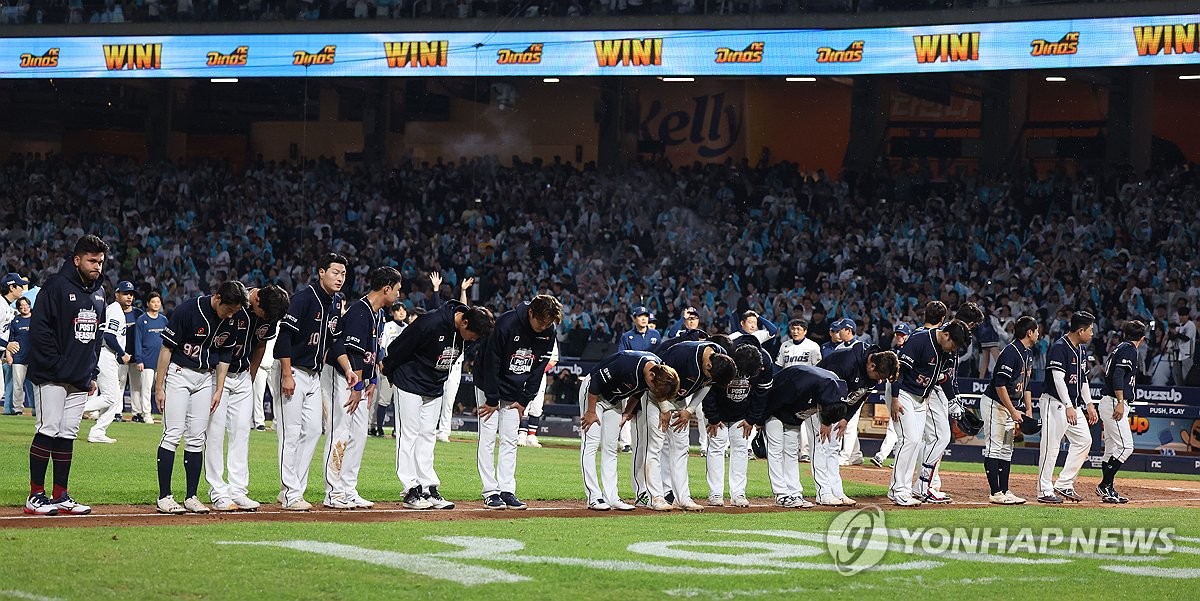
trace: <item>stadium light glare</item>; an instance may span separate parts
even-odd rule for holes
[[[787,77],[784,81],[791,82],[815,82],[817,78],[813,77]]]
[[[1057,76],[1049,76],[1045,78],[1045,82],[1052,82],[1056,83],[1063,82],[1067,81],[1065,77]]]
[[[557,78],[543,78],[543,82],[546,83],[559,83],[561,79]]]
[[[1183,80],[1200,80],[1200,74],[1192,74],[1190,75],[1182,75],[1178,76],[1178,79]]]
[[[240,80],[237,78],[211,78],[209,83],[236,83]]]
[[[696,78],[690,77],[663,77],[661,81],[668,82],[694,82]]]

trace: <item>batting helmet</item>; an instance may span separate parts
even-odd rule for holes
[[[972,410],[964,409],[960,415],[956,417],[956,423],[957,427],[964,435],[973,436],[977,435],[981,430],[983,426],[983,421]]]
[[[755,437],[751,441],[751,449],[757,459],[765,459],[767,456],[764,430],[760,429]]]
[[[1020,422],[1019,427],[1022,433],[1027,436],[1040,433],[1042,427],[1042,423],[1040,419],[1034,419],[1030,417],[1027,417]]]

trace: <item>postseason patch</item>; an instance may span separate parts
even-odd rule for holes
[[[453,346],[447,346],[441,351],[436,360],[434,368],[439,371],[449,371],[455,362],[461,354],[460,350]]]
[[[523,348],[515,351],[511,357],[509,368],[510,373],[517,374],[525,374],[531,371],[535,356],[531,349],[527,348]]]
[[[75,338],[79,341],[85,343],[90,343],[96,339],[98,328],[98,315],[96,310],[91,308],[84,308],[79,310],[74,321]]]
[[[749,395],[750,389],[750,383],[748,378],[736,378],[727,387],[727,396],[729,400],[735,403],[741,403],[746,401]]]

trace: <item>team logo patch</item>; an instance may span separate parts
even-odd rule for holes
[[[229,337],[229,333],[221,333],[214,338],[214,345],[218,347],[224,346]]]
[[[727,395],[730,401],[737,403],[745,402],[748,398],[750,390],[749,378],[735,378],[727,387]]]
[[[256,331],[256,335],[259,339],[264,338],[270,334],[270,325],[264,324],[258,327]]]
[[[531,349],[523,348],[514,352],[510,360],[509,371],[514,374],[525,374],[531,371],[535,356]]]
[[[73,294],[69,294],[69,301],[73,302],[76,301],[76,296]]]
[[[98,317],[97,312],[93,309],[80,309],[74,321],[75,338],[82,343],[90,343],[96,339],[98,328]]]

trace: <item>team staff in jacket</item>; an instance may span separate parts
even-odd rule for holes
[[[679,389],[679,378],[674,369],[664,364],[661,358],[649,352],[625,350],[606,357],[581,380],[579,391],[582,439],[581,446],[581,465],[585,490],[589,509],[600,511],[612,509],[623,511],[633,510],[635,506],[623,501],[618,492],[617,469],[618,439],[626,409],[638,403],[643,393],[649,393],[653,401],[674,399]],[[601,466],[598,480],[596,469],[597,449],[601,456]]]
[[[161,313],[162,309],[161,294],[151,291],[146,298],[146,311],[138,317],[135,327],[136,350],[134,354],[133,376],[130,377],[130,387],[140,387],[140,404],[133,407],[133,421],[154,424],[151,407],[157,359],[162,346],[162,334],[167,325],[167,317]]]
[[[399,298],[401,274],[393,267],[380,267],[368,273],[369,292],[347,308],[332,330],[331,345],[326,361],[334,367],[331,392],[332,404],[327,415],[325,465],[325,494],[323,506],[335,509],[371,508],[374,503],[362,497],[357,490],[358,479],[369,422],[369,405],[363,402],[374,393],[377,384],[376,365],[379,332],[382,328],[382,308],[392,306]]]
[[[1038,502],[1054,504],[1061,503],[1063,497],[1078,502],[1083,500],[1074,490],[1074,481],[1087,456],[1092,440],[1090,426],[1099,420],[1092,402],[1087,373],[1085,346],[1091,343],[1094,333],[1094,316],[1084,310],[1071,315],[1068,333],[1059,338],[1049,349],[1041,408],[1043,425],[1040,445]],[[1053,472],[1064,436],[1070,442],[1063,468],[1057,479],[1052,482]]]
[[[518,424],[525,408],[533,399],[538,389],[555,342],[555,326],[562,321],[562,305],[555,297],[542,294],[499,316],[493,333],[478,351],[473,373],[477,397],[480,435],[477,454],[477,462],[486,507],[490,509],[524,509],[528,506],[517,498],[515,473]],[[498,459],[494,456],[497,434],[500,438]]]
[[[634,324],[633,328],[623,333],[618,343],[617,351],[633,350],[638,351],[648,351],[658,344],[662,337],[658,330],[649,327],[649,321],[650,311],[644,306],[635,306],[632,311],[632,316]]]
[[[940,327],[915,333],[907,340],[900,354],[900,376],[896,385],[892,386],[891,418],[899,423],[899,448],[888,496],[896,505],[911,506],[921,505],[922,499],[913,498],[912,482],[918,461],[918,451],[929,419],[940,420],[945,424],[936,424],[939,429],[944,425],[948,439],[949,419],[945,413],[936,419],[928,416],[930,399],[940,392],[939,384],[942,374],[956,357],[955,350],[966,347],[970,342],[969,328],[962,321],[953,320]],[[938,459],[934,457],[923,463],[920,474],[926,492]],[[930,498],[930,502],[940,502],[936,498]],[[945,404],[938,404],[940,408],[945,409]]]
[[[85,235],[76,242],[72,257],[66,260],[59,272],[47,279],[31,316],[28,376],[35,386],[36,430],[30,449],[30,493],[25,506],[25,513],[34,515],[77,514],[90,513],[90,507],[74,501],[67,489],[73,449],[87,397],[95,392],[100,348],[100,321],[104,315],[104,293],[99,280],[109,246],[95,235]],[[48,497],[43,486],[50,461],[54,463],[52,496]]]
[[[985,444],[983,451],[984,465],[990,488],[989,501],[994,504],[1015,505],[1024,503],[1025,499],[1010,493],[1009,478],[1015,431],[1019,424],[1026,419],[1032,419],[1032,397],[1028,386],[1032,371],[1032,356],[1031,349],[1040,336],[1038,324],[1032,316],[1023,316],[1014,323],[1014,339],[1000,352],[993,370],[991,382],[980,401],[980,413]]]
[[[485,307],[471,307],[459,301],[448,301],[437,309],[420,316],[398,334],[388,347],[383,369],[395,391],[396,417],[400,424],[400,432],[396,444],[396,474],[406,492],[403,501],[405,507],[416,509],[452,509],[454,504],[442,498],[439,491],[440,481],[434,468],[434,454],[437,428],[442,410],[442,399],[449,376],[469,346],[490,335],[495,327],[495,317]]]
[[[249,474],[248,456],[250,431],[253,425],[253,379],[258,376],[268,341],[276,337],[278,323],[290,303],[288,294],[278,285],[250,289],[247,294],[247,304],[225,321],[221,334],[227,335],[233,346],[229,356],[229,366],[220,403],[210,416],[205,441],[204,462],[206,479],[210,487],[210,499],[216,511],[256,510],[260,504],[248,496]],[[224,451],[228,432],[228,453]],[[228,481],[224,478],[227,466]]]
[[[734,341],[732,357],[738,373],[725,387],[713,386],[703,399],[705,422],[699,425],[707,430],[706,474],[709,493],[707,501],[709,506],[723,506],[726,473],[725,450],[729,450],[728,480],[731,504],[737,507],[750,507],[745,492],[747,477],[748,452],[753,426],[747,419],[752,397],[762,397],[769,391],[774,371],[770,358],[754,336],[742,336]]]
[[[219,285],[214,294],[201,296],[183,303],[174,311],[165,330],[156,373],[155,391],[157,403],[163,414],[164,433],[157,451],[157,466],[159,493],[156,508],[161,513],[208,513],[210,509],[197,498],[209,418],[221,404],[231,354],[236,343],[225,322],[242,310],[248,300],[245,286],[237,281],[228,281]],[[181,507],[171,493],[171,481],[176,451],[181,440],[185,442],[184,461],[187,494]]]
[[[1103,423],[1105,461],[1102,465],[1102,479],[1096,488],[1096,493],[1107,503],[1125,503],[1129,500],[1117,493],[1114,484],[1115,475],[1134,450],[1132,435],[1129,422],[1129,405],[1135,397],[1135,388],[1138,360],[1137,351],[1146,338],[1146,326],[1142,321],[1127,321],[1122,328],[1122,343],[1109,355],[1105,368],[1102,395],[1098,410],[1099,416]]]
[[[882,382],[894,382],[899,373],[899,360],[893,351],[880,351],[859,341],[849,347],[836,350],[821,361],[819,366],[834,373],[846,383],[847,391],[844,401],[847,406],[847,416],[857,416],[869,395]],[[806,425],[814,445],[812,460],[812,468],[817,491],[817,503],[824,505],[856,505],[855,501],[845,494],[840,473],[840,456],[845,454],[843,446],[852,444],[848,430],[857,429],[857,420],[850,417],[839,422],[831,429],[824,429],[815,415]]]
[[[805,499],[799,475],[799,431],[810,417],[817,415],[821,426],[821,435],[828,439],[831,427],[845,418],[847,406],[843,401],[846,395],[846,384],[832,372],[821,368],[804,365],[794,365],[775,373],[769,393],[752,403],[748,420],[764,430],[767,447],[768,473],[777,505],[789,508],[809,508],[814,505]]]
[[[281,479],[281,491],[278,498],[284,510],[307,511],[312,507],[303,497],[308,481],[309,466],[322,431],[322,412],[321,371],[325,364],[331,341],[330,333],[341,315],[340,303],[334,303],[334,296],[339,295],[347,274],[347,260],[341,255],[329,253],[318,262],[318,281],[296,291],[282,320],[274,351],[280,398],[275,405]],[[354,371],[344,375],[351,387],[357,383]]]

